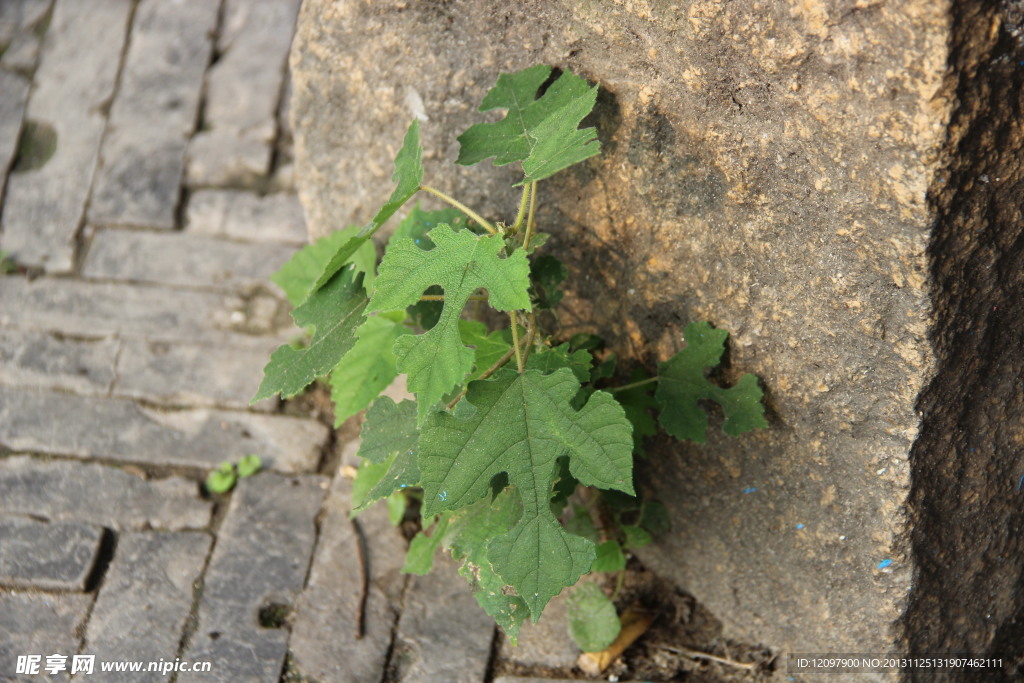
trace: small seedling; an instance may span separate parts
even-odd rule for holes
[[[701,401],[716,401],[724,411],[723,431],[733,436],[766,425],[757,379],[749,373],[728,389],[704,377],[722,359],[727,333],[703,322],[685,327],[686,347],[659,366],[658,377],[637,370],[623,386],[615,387],[616,358],[594,334],[559,338],[558,327],[544,324],[556,315],[568,269],[553,255],[538,253],[546,239],[536,222],[540,180],[600,153],[596,129],[578,127],[595,105],[598,89],[567,70],[554,79],[550,67],[540,65],[500,77],[480,110],[505,109],[508,115],[497,122],[476,124],[460,136],[459,164],[471,165],[492,157],[496,165],[522,163],[521,197],[515,217],[506,223],[492,219],[425,183],[418,121],[411,124],[395,160],[395,191],[366,227],[340,230],[299,251],[273,278],[292,302],[294,322],[313,331],[304,348],[284,344],[273,353],[253,402],[273,396],[293,397],[317,379],[328,377],[338,423],[367,408],[352,499],[356,514],[377,500],[386,500],[393,523],[405,518],[409,497],[419,498],[422,529],[412,540],[403,572],[428,573],[438,547],[450,550],[480,604],[514,641],[526,618],[537,621],[548,601],[590,571],[624,572],[625,548],[647,544],[668,525],[663,506],[634,497],[633,461],[659,423],[674,437],[703,443],[708,423]],[[586,650],[612,639],[619,626],[613,604],[595,585],[573,594],[574,634]],[[429,212],[416,205],[397,226],[378,262],[373,236],[388,219],[420,191],[438,198],[452,208]],[[485,306],[504,314],[508,326],[495,330],[469,314]],[[377,396],[401,373],[415,401]],[[595,526],[590,509],[610,523]]]
[[[217,468],[209,473],[205,481],[205,486],[208,491],[215,494],[223,494],[233,489],[238,479],[253,476],[262,468],[262,459],[257,455],[251,454],[242,457],[236,466],[229,461],[223,461]]]

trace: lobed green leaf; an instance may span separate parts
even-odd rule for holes
[[[289,302],[295,307],[300,305],[306,299],[315,283],[331,258],[341,246],[353,238],[360,231],[356,225],[348,228],[336,231],[299,250],[275,273],[271,276],[271,280],[280,286]],[[355,271],[364,273],[364,285],[369,292],[375,277],[376,253],[372,242],[365,242],[351,255],[350,262],[355,264]]]
[[[570,634],[576,644],[585,652],[599,652],[610,646],[618,636],[621,629],[621,623],[613,603],[596,584],[588,582],[580,585],[574,589],[567,600],[569,628]]]

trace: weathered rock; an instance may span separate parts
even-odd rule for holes
[[[90,221],[100,225],[118,224],[170,229],[174,227],[188,140],[195,128],[203,83],[203,77],[212,49],[212,36],[216,28],[218,4],[202,0],[185,0],[178,2],[142,2],[134,15],[130,45],[126,55],[117,96],[110,111],[110,129],[104,139],[101,162],[89,210]]]
[[[57,521],[79,521],[120,530],[162,529],[166,530],[197,529],[209,526],[212,504],[198,498],[198,484],[180,477],[147,480],[117,468],[103,465],[51,460],[42,460],[25,456],[9,456],[0,460],[0,513],[31,515]]]
[[[429,3],[306,1],[291,58],[297,175],[312,234],[367,220],[391,191],[391,159],[410,120],[421,119],[428,181],[495,218],[511,219],[516,206],[514,167],[454,169],[459,132],[488,116],[474,111],[499,73],[543,62],[571,70],[603,85],[595,115],[604,154],[541,185],[539,221],[555,237],[548,248],[571,266],[567,319],[585,321],[564,331],[599,331],[622,356],[652,366],[680,348],[684,323],[703,318],[732,333],[725,383],[750,370],[763,378],[772,428],[733,440],[713,432],[704,446],[666,444],[640,467],[640,488],[668,503],[675,531],[641,553],[648,566],[685,586],[723,622],[725,637],[763,643],[783,652],[905,651],[904,613],[920,640],[953,651],[1017,651],[1024,598],[1016,578],[1023,551],[1017,507],[1007,495],[1019,480],[1019,430],[1012,426],[1019,417],[1019,386],[1004,378],[1019,377],[1022,320],[1019,221],[1009,201],[986,214],[998,187],[1019,196],[1018,78],[1021,25],[1015,6],[924,2],[863,4],[836,0],[807,4],[703,1],[687,4],[567,0],[561,3],[451,2],[441,10]],[[945,77],[951,44],[963,52],[957,98]],[[942,292],[930,300],[926,246],[931,238],[943,250],[931,266]],[[956,153],[986,160],[938,176],[944,158]],[[914,406],[938,367],[924,426]],[[914,603],[907,607],[913,578],[920,567],[930,567]],[[940,587],[954,580],[959,608],[949,612]],[[944,533],[945,543],[913,535],[925,527]],[[956,101],[964,114],[958,128],[948,126]],[[941,514],[928,516],[933,495],[942,500]],[[972,79],[985,66],[991,86]],[[956,414],[970,429],[958,436]],[[921,491],[908,509],[910,485]],[[929,189],[944,202],[929,204]]]
[[[0,383],[12,386],[65,389],[83,393],[107,393],[113,384],[119,343],[116,339],[78,340],[35,331],[11,329],[0,329]]]
[[[96,563],[103,537],[102,528],[75,522],[41,522],[26,517],[4,516],[0,518],[0,585],[15,588],[29,588],[45,590],[82,591]]]
[[[189,199],[186,228],[188,232],[225,237],[246,241],[275,242],[301,245],[306,242],[307,232],[301,205],[293,193],[278,193],[261,196],[251,192],[235,190],[200,190],[193,193]]]
[[[19,75],[0,69],[0,90],[6,94],[0,101],[0,172],[5,178],[16,154],[23,117],[29,93],[30,82]]]
[[[559,669],[567,672],[574,667],[580,651],[568,634],[567,590],[547,604],[540,622],[527,621],[523,623],[516,647],[512,645],[507,638],[503,640],[501,651],[502,659],[513,664],[533,668]]]
[[[196,532],[138,532],[119,535],[115,556],[108,570],[91,615],[85,637],[84,651],[96,655],[99,661],[173,661],[177,655],[182,633],[192,607],[195,582],[200,578],[211,543],[210,535]],[[163,673],[151,672],[145,678],[134,672],[109,672],[104,674],[107,680],[161,680],[167,678]]]
[[[86,619],[93,600],[91,595],[74,594],[12,593],[2,592],[0,596],[0,670],[6,680],[19,681],[39,681],[41,674],[50,680],[67,680],[72,664],[72,657],[78,652],[81,641],[79,631]],[[15,674],[18,656],[39,655],[38,668],[34,674],[20,676]],[[51,677],[46,670],[47,660],[45,656],[56,653],[67,657],[64,663],[67,669]]]
[[[328,485],[327,479],[318,476],[286,477],[262,472],[253,478],[241,480],[234,493],[204,580],[197,627],[187,654],[191,660],[231,662],[231,667],[200,674],[178,676],[181,681],[278,681],[285,658],[288,635],[285,624],[306,577],[316,539],[315,520]]]
[[[75,240],[85,209],[106,124],[105,105],[112,97],[132,3],[126,0],[101,0],[94,3],[61,2],[55,7],[26,115],[29,121],[22,136],[32,153],[21,158],[16,172],[10,176],[3,212],[4,231],[0,240],[0,246],[10,252],[19,262],[61,272],[70,270],[73,265]]]

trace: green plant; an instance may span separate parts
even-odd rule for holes
[[[17,271],[17,266],[8,253],[4,250],[0,250],[0,275],[5,275],[13,273]]]
[[[259,455],[252,454],[242,456],[236,466],[229,461],[224,461],[215,469],[208,474],[205,480],[205,486],[208,491],[215,494],[221,494],[226,493],[234,487],[238,479],[253,476],[262,468],[262,461]]]
[[[660,422],[673,436],[703,442],[708,420],[698,402],[710,398],[725,410],[724,432],[735,435],[765,425],[756,377],[747,374],[733,388],[723,388],[705,378],[705,369],[719,364],[727,333],[698,322],[685,328],[687,347],[661,365],[658,378],[638,371],[624,387],[605,389],[615,373],[615,359],[592,334],[554,340],[537,313],[556,309],[567,270],[553,255],[535,253],[546,240],[535,224],[539,180],[600,153],[595,128],[578,128],[596,102],[597,87],[566,71],[552,81],[550,67],[540,65],[500,77],[480,108],[508,110],[501,121],[474,125],[461,135],[458,163],[470,165],[491,157],[496,165],[521,162],[524,175],[518,213],[510,223],[494,222],[423,182],[418,122],[411,124],[395,161],[395,191],[366,227],[341,230],[298,252],[274,277],[293,304],[295,323],[314,329],[306,347],[282,346],[273,353],[254,401],[277,395],[292,397],[317,379],[328,375],[338,423],[367,407],[353,495],[354,514],[385,498],[394,521],[403,518],[409,499],[421,501],[422,529],[411,542],[404,571],[429,572],[437,548],[449,548],[480,603],[514,641],[524,618],[538,619],[549,600],[589,571],[623,571],[626,559],[622,548],[641,545],[669,523],[663,506],[634,497],[633,460],[643,437],[657,431],[652,411],[660,410]],[[372,235],[419,191],[436,196],[453,208],[428,212],[415,205],[388,240],[378,267]],[[508,327],[492,331],[480,321],[465,319],[466,309],[485,305],[508,316]],[[375,397],[402,372],[416,401]],[[576,602],[607,617],[616,613],[589,588]],[[603,641],[613,629],[609,626],[582,639],[590,646]],[[609,520],[595,526],[592,515]]]

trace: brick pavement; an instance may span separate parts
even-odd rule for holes
[[[451,567],[414,580],[399,573],[406,541],[379,508],[349,520],[350,482],[328,463],[349,462],[358,444],[335,439],[322,421],[273,400],[249,407],[271,349],[295,336],[283,298],[267,278],[306,239],[302,213],[292,186],[288,127],[286,58],[299,0],[2,0],[0,9],[0,244],[19,268],[0,279],[0,680],[68,680],[73,655],[97,655],[96,666],[109,661],[211,661],[211,673],[97,673],[96,680],[167,681],[484,681],[494,677],[496,657],[522,664],[566,665],[542,656],[565,637],[542,631],[512,657]],[[199,486],[211,466],[250,453],[258,453],[268,468],[223,497],[207,496]],[[40,675],[16,674],[18,655],[40,655]],[[355,637],[364,566],[368,574],[363,638]]]

